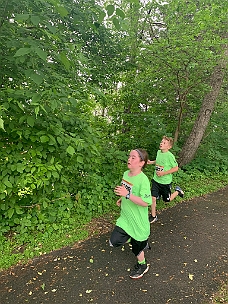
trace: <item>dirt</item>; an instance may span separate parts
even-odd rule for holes
[[[79,303],[88,303],[107,304],[118,303],[122,304],[139,303],[171,304],[212,303],[213,294],[228,280],[228,187],[219,191],[188,201],[184,201],[174,207],[164,210],[158,215],[159,221],[151,225],[151,231],[150,242],[152,249],[146,252],[147,261],[150,265],[150,270],[140,280],[133,280],[129,278],[129,271],[134,265],[136,260],[128,244],[121,248],[110,248],[108,242],[110,234],[113,228],[113,217],[97,219],[92,221],[90,225],[90,238],[82,242],[75,243],[72,247],[66,247],[35,259],[24,265],[19,265],[0,273],[0,304],[43,303],[64,303],[68,304]]]

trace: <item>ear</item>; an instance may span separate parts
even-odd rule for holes
[[[143,167],[145,163],[145,161],[141,161],[140,164],[141,167]]]

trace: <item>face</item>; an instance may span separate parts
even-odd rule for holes
[[[129,169],[141,169],[143,167],[144,161],[142,161],[137,151],[133,150],[130,153],[129,157],[128,158],[128,162],[127,164]]]
[[[164,151],[168,150],[167,151],[171,148],[170,142],[164,139],[160,142],[160,150]]]

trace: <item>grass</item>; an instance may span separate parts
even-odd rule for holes
[[[42,233],[25,234],[22,236],[15,234],[0,238],[0,271],[6,270],[19,263],[24,264],[33,258],[61,248],[66,246],[70,246],[80,241],[87,239],[92,233],[96,235],[96,231],[91,231],[91,226],[98,227],[98,226],[89,224],[88,220],[76,218],[73,225],[66,229],[61,229],[52,234]],[[216,175],[209,178],[202,176],[191,178],[187,181],[183,179],[179,181],[174,180],[174,184],[178,183],[181,187],[184,185],[185,196],[183,200],[187,200],[213,192],[226,186],[228,182],[228,176],[222,176]],[[213,296],[210,303],[217,304],[219,303],[228,304],[228,284],[224,284],[218,292],[218,293]],[[111,214],[102,215],[101,226],[104,222],[103,219],[106,218],[106,220],[114,222],[118,214],[115,209]],[[178,197],[168,205],[171,207],[179,203],[182,199]],[[158,211],[168,207],[161,202],[157,206]],[[99,219],[95,219],[95,223],[99,223]]]
[[[54,233],[50,234],[41,232],[33,234],[29,233],[28,234],[24,233],[23,237],[15,233],[15,234],[0,238],[0,249],[1,254],[0,261],[0,271],[5,270],[16,264],[21,263],[26,263],[30,259],[50,252],[75,243],[88,237],[88,230],[85,223],[81,221],[82,223],[75,225],[73,229],[68,229],[68,231],[64,231],[58,230]]]
[[[217,293],[213,296],[211,300],[213,301],[209,303],[216,304],[220,303],[227,304],[228,302],[228,283],[226,284],[224,284]]]

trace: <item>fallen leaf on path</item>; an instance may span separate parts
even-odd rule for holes
[[[45,284],[44,282],[41,286],[41,287],[44,291],[45,285]]]
[[[86,292],[87,294],[92,292],[92,290],[86,290]]]

